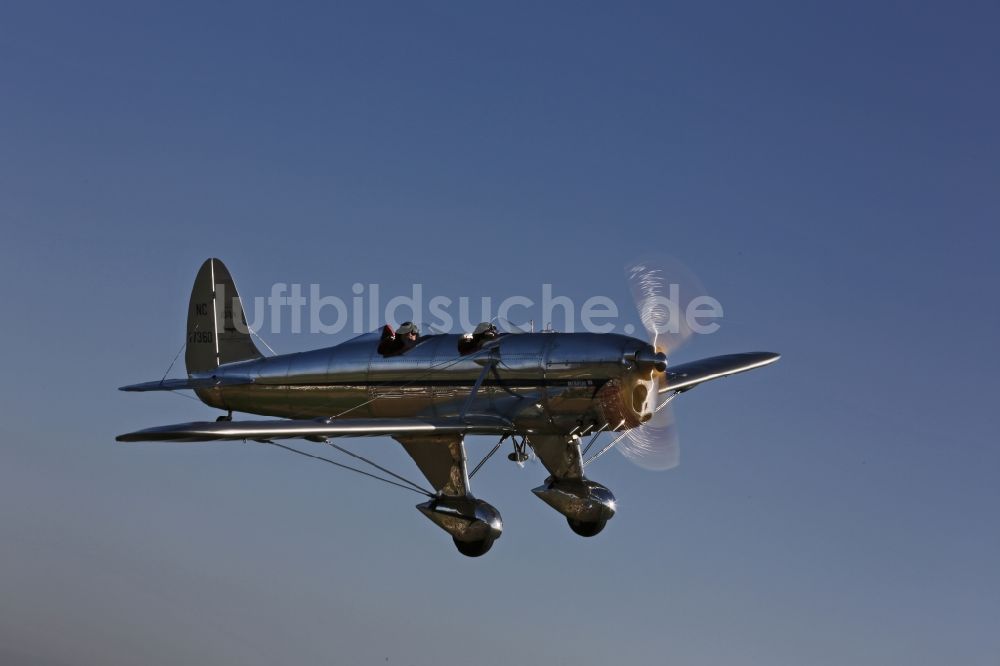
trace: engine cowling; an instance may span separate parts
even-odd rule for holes
[[[620,377],[609,380],[596,394],[596,401],[601,419],[613,428],[624,429],[634,428],[646,422],[652,417],[656,400],[655,385],[649,372],[636,372],[625,373]]]

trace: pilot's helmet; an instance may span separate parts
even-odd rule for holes
[[[485,322],[478,324],[472,335],[478,336],[495,335],[497,331],[496,327],[490,322]]]
[[[411,322],[407,321],[402,323],[396,331],[397,335],[405,336],[411,333],[413,333],[419,336],[419,331],[416,325]]]

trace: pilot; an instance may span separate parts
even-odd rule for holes
[[[401,351],[405,351],[416,345],[419,340],[419,330],[416,325],[408,321],[400,325],[396,332],[396,338],[401,341],[402,345]]]
[[[465,334],[459,341],[459,352],[463,355],[470,353],[480,348],[486,342],[498,337],[498,330],[496,326],[489,322],[483,322],[476,327],[472,334]]]
[[[383,328],[377,350],[379,354],[385,357],[394,356],[404,353],[417,344],[419,340],[419,329],[411,322],[405,322],[394,332],[391,326],[387,324]]]
[[[498,329],[492,322],[483,322],[476,327],[472,335],[474,340],[480,343],[496,338],[498,335]]]

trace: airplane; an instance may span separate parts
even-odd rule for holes
[[[571,530],[586,538],[600,533],[617,509],[613,492],[584,474],[584,467],[625,437],[639,432],[677,396],[708,381],[769,365],[781,356],[770,352],[728,354],[668,367],[665,350],[643,340],[616,333],[504,332],[484,323],[472,334],[420,334],[409,321],[395,332],[390,325],[324,349],[265,357],[254,343],[232,275],[218,258],[210,258],[199,268],[190,297],[185,356],[187,376],[120,387],[129,392],[192,390],[204,404],[227,412],[216,420],[154,427],[117,436],[119,442],[160,441],[170,442],[253,441],[280,445],[275,440],[301,439],[328,444],[396,478],[375,477],[423,493],[429,498],[415,508],[450,535],[459,552],[473,558],[487,553],[503,530],[498,509],[473,495],[470,481],[483,462],[469,472],[465,437],[486,434],[501,438],[484,462],[509,438],[515,450],[507,457],[522,464],[532,452],[550,474],[533,493],[566,518]],[[432,488],[433,492],[331,442],[331,438],[389,436],[401,444]],[[615,433],[614,441],[585,462],[583,457],[600,434]],[[278,418],[233,421],[234,411]]]

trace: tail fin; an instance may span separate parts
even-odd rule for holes
[[[229,271],[219,259],[209,258],[201,267],[195,280],[190,300],[187,327],[186,365],[188,374],[213,370],[219,365],[258,358],[262,355],[251,338],[241,301]]]

